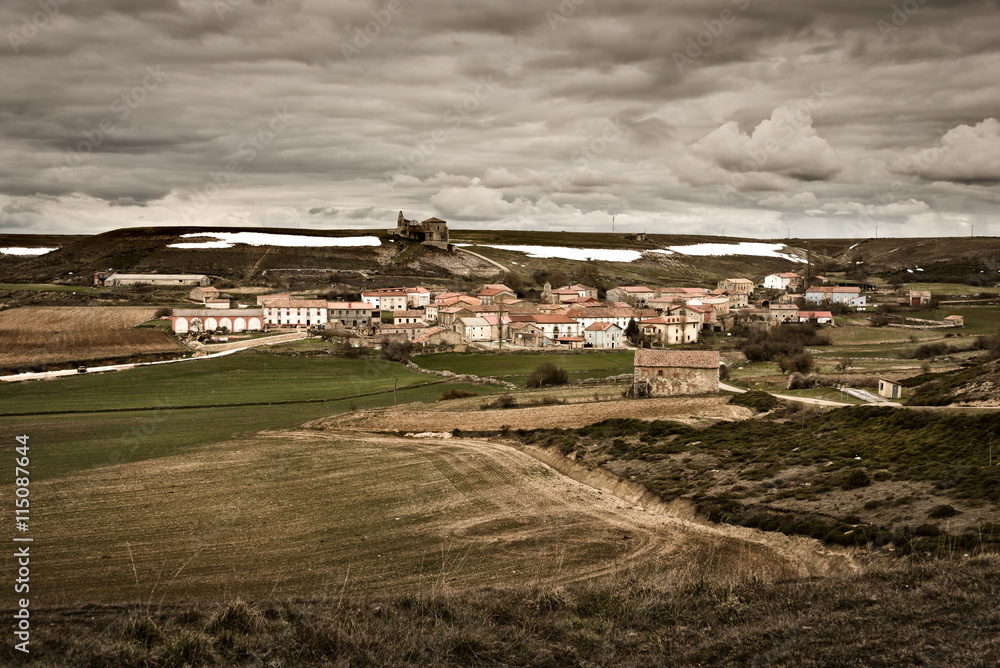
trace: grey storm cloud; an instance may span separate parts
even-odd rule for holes
[[[778,0],[579,0],[466,2],[454,0],[8,0],[0,12],[0,228],[91,232],[96,218],[107,227],[178,223],[385,227],[397,211],[450,217],[466,226],[602,230],[612,214],[625,227],[765,235],[801,226],[801,234],[861,236],[879,215],[913,233],[931,234],[944,221],[993,226],[1000,173],[997,127],[1000,11],[993,0],[871,2],[864,0],[797,2]]]

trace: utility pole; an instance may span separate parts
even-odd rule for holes
[[[398,406],[397,405],[397,389],[398,377],[394,379],[394,407]]]

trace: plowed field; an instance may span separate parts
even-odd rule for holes
[[[146,307],[22,307],[0,312],[0,368],[28,367],[37,365],[111,358],[141,354],[179,351],[183,348],[164,332],[144,329],[132,329],[133,326],[151,319],[158,309]]]

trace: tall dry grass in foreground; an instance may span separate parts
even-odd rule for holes
[[[687,577],[655,583],[624,577],[612,582],[557,589],[533,588],[416,594],[364,598],[336,597],[314,600],[208,603],[159,607],[82,607],[33,612],[32,654],[27,663],[6,643],[0,656],[3,665],[64,666],[172,666],[231,665],[264,666],[373,665],[383,666],[442,665],[578,666],[733,665],[996,666],[1000,661],[1000,558],[994,555],[954,561],[893,562],[847,578],[792,580],[769,583],[754,578],[724,582],[700,579],[695,568]]]

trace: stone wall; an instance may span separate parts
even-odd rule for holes
[[[650,390],[649,396],[663,396],[686,395],[709,393],[715,393],[719,391],[719,372],[717,368],[712,369],[672,367],[635,367],[634,377],[636,384],[647,382]]]

